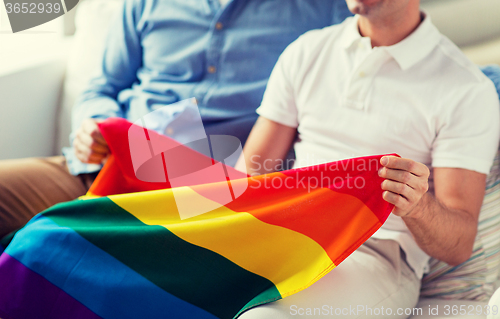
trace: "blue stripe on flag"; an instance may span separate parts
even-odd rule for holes
[[[60,288],[101,317],[113,319],[134,318],[183,318],[187,319],[198,318],[216,319],[215,316],[168,293],[146,279],[102,250],[93,245],[71,229],[60,227],[47,217],[38,214],[24,229],[20,230],[5,252],[15,258],[28,268],[44,277],[56,286]]]

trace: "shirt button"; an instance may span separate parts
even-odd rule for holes
[[[214,66],[209,66],[208,68],[208,72],[212,74],[216,72],[216,67]]]
[[[360,72],[359,74],[359,78],[360,76],[362,78],[366,76],[365,72]]]
[[[221,22],[217,22],[215,26],[216,29],[218,30],[222,30],[223,28],[223,24]]]
[[[171,128],[168,128],[166,131],[167,135],[172,135],[174,132],[175,131]]]

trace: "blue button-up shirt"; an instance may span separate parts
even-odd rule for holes
[[[178,101],[194,97],[198,100],[200,112],[207,134],[229,134],[237,137],[244,142],[257,116],[255,110],[260,104],[271,71],[282,51],[299,36],[309,30],[323,27],[342,22],[350,14],[344,0],[232,0],[222,8],[218,0],[125,0],[121,15],[112,25],[107,41],[99,76],[94,78],[79,100],[73,112],[72,128],[74,133],[84,118],[124,117],[133,122],[153,110]],[[93,165],[84,165],[76,159],[72,149],[65,149],[70,171],[74,174],[96,171],[100,167]],[[165,123],[174,122],[181,110],[172,110]],[[175,132],[170,128],[171,135],[175,138]],[[177,127],[185,123],[176,123]]]

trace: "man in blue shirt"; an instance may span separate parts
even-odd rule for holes
[[[282,51],[299,36],[309,30],[342,22],[350,14],[344,0],[156,0],[125,0],[121,14],[112,25],[107,41],[100,74],[93,79],[75,107],[72,121],[73,131],[71,137],[74,148],[64,150],[65,158],[29,159],[0,162],[0,237],[24,225],[33,215],[59,202],[71,200],[85,193],[108,152],[108,148],[97,127],[97,122],[109,117],[122,117],[134,121],[159,108],[187,98],[196,97],[207,134],[226,134],[235,136],[244,142],[257,116],[254,110],[259,106],[271,71]],[[165,118],[166,132],[174,138],[182,138],[181,134],[189,134],[189,123],[179,123],[183,110],[172,106]]]
[[[244,142],[256,118],[255,109],[260,103],[271,69],[286,46],[306,31],[341,22],[349,14],[345,2],[328,0],[230,1],[224,5],[217,0],[207,1],[127,1],[121,17],[115,24],[108,39],[100,75],[93,80],[77,105],[73,116],[73,129],[82,128],[73,135],[76,155],[80,161],[75,161],[71,150],[65,151],[72,174],[86,173],[97,169],[80,162],[99,164],[108,152],[105,143],[98,135],[95,120],[115,116],[123,117],[133,121],[160,107],[193,97],[197,99],[203,122],[208,134],[224,133],[238,137]],[[176,122],[182,111],[174,106],[165,121]],[[174,129],[175,122],[165,131],[175,139],[178,130]],[[99,142],[91,147],[91,140]],[[93,134],[98,136],[93,139],[88,136]]]

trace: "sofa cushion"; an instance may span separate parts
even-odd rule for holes
[[[467,261],[455,267],[450,266],[443,262],[431,258],[430,267],[430,272],[424,276],[422,282],[421,297],[430,298],[475,300],[480,301],[488,301],[494,291],[494,284],[499,274],[500,262],[500,150],[496,155],[492,169],[487,178],[486,192],[479,218],[478,231],[471,258]],[[500,95],[500,67],[496,66],[482,67],[483,72],[494,82]]]

